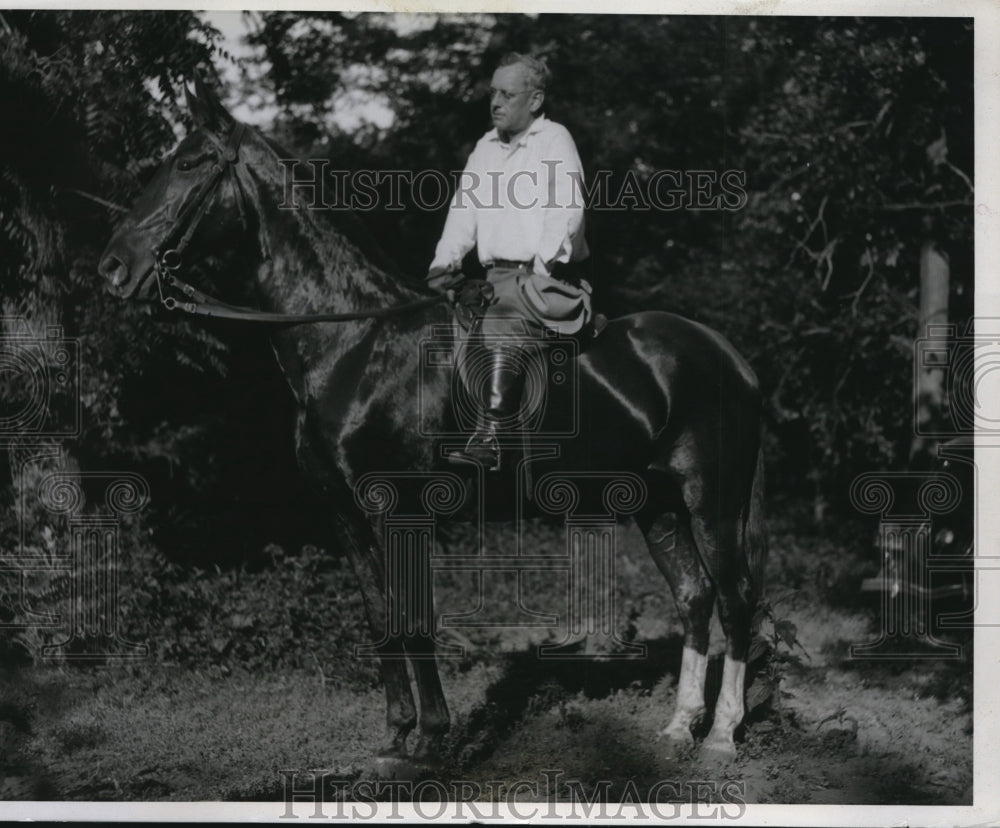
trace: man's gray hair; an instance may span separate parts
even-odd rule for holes
[[[528,82],[532,88],[545,91],[551,78],[551,73],[544,59],[536,56],[514,52],[509,52],[499,60],[498,68],[519,64],[525,67],[528,73]]]

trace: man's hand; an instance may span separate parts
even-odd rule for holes
[[[433,289],[440,291],[447,291],[451,288],[453,288],[462,280],[463,276],[460,272],[451,267],[434,267],[429,270],[426,280],[429,286]]]

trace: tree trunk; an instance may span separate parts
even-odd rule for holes
[[[931,362],[934,352],[925,353],[928,363],[917,366],[914,391],[916,418],[914,435],[911,445],[909,463],[911,468],[927,468],[933,463],[937,440],[931,435],[942,431],[946,389],[945,376],[946,366],[943,358]],[[917,339],[930,337],[941,338],[944,333],[940,329],[948,323],[949,282],[950,273],[948,260],[932,241],[926,241],[922,248],[920,258],[920,306]]]

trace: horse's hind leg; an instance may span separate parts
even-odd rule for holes
[[[669,512],[656,515],[640,515],[637,522],[644,535],[653,560],[667,580],[673,594],[684,628],[684,643],[675,710],[670,722],[662,732],[674,752],[694,744],[691,729],[694,722],[703,715],[705,708],[704,696],[711,615],[715,599],[715,589],[708,577],[694,544],[687,514],[678,515]]]
[[[727,643],[721,687],[710,733],[701,747],[704,754],[732,758],[737,753],[732,735],[744,718],[744,680],[751,633],[752,620],[756,599],[742,541],[742,523],[738,517],[722,517],[711,521],[698,513],[691,516],[693,534],[717,589],[719,602],[719,615]]]

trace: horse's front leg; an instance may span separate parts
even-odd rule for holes
[[[420,709],[419,736],[412,756],[415,760],[426,766],[435,767],[440,763],[440,755],[443,739],[450,727],[450,717],[442,687],[436,661],[434,637],[421,635],[409,638],[406,643],[407,652],[410,657],[417,685]]]
[[[337,515],[337,534],[342,547],[347,551],[360,586],[372,635],[379,653],[380,670],[385,690],[387,707],[387,733],[377,752],[376,759],[401,759],[407,757],[406,738],[416,725],[417,716],[406,666],[404,644],[401,636],[392,632],[389,620],[389,609],[387,601],[384,550],[379,538],[363,515],[342,513]],[[383,775],[377,766],[373,771],[378,775]]]
[[[419,706],[419,730],[417,742],[411,757],[426,768],[435,768],[440,762],[440,752],[444,736],[450,727],[450,718],[436,661],[433,582],[427,550],[416,548],[410,550],[408,565],[397,568],[406,575],[389,586],[389,600],[397,602],[395,608],[390,604],[388,609],[390,617],[398,619],[398,626],[402,634],[402,643],[416,682]],[[380,549],[388,549],[384,515],[377,515],[371,519],[372,532]]]

